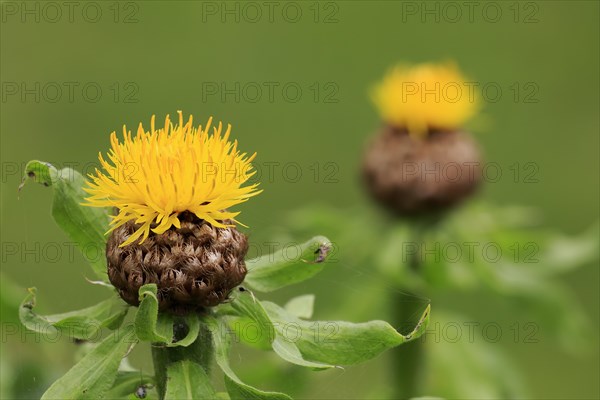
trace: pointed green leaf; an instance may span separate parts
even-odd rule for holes
[[[22,324],[29,330],[42,333],[54,337],[59,334],[59,330],[45,318],[34,313],[33,310],[36,304],[36,297],[37,289],[34,287],[28,289],[29,293],[25,299],[24,299],[19,308],[19,317]]]
[[[317,369],[333,368],[335,366],[311,361],[303,358],[299,350],[293,342],[288,340],[287,336],[296,334],[295,326],[290,326],[278,327],[273,324],[269,316],[261,304],[251,293],[245,292],[238,292],[231,295],[231,305],[240,315],[249,319],[255,323],[260,336],[266,338],[271,345],[272,349],[283,359],[291,363],[305,367]]]
[[[140,303],[135,318],[135,326],[136,334],[140,340],[158,343],[164,343],[168,347],[177,347],[181,346],[186,347],[193,343],[198,337],[200,330],[200,322],[197,314],[190,314],[184,317],[175,318],[171,315],[166,313],[159,313],[159,307],[157,295],[157,288],[156,284],[148,284],[143,286],[139,289]],[[175,341],[174,326],[175,323],[184,323],[187,331],[185,336]]]
[[[309,319],[312,317],[313,313],[315,297],[313,294],[308,294],[295,297],[288,301],[284,307],[289,313],[299,318],[305,319]]]
[[[201,366],[189,360],[185,360],[170,364],[167,368],[167,386],[165,400],[193,400],[216,399],[216,393],[214,389],[211,385],[210,380],[205,371]]]
[[[270,335],[265,335],[263,329],[261,329],[255,321],[246,317],[235,317],[226,318],[230,327],[235,333],[240,342],[252,347],[263,350],[272,350],[271,341]]]
[[[277,253],[266,255],[246,261],[248,272],[244,281],[253,288],[262,292],[270,292],[286,286],[298,283],[311,278],[323,269],[324,263],[331,252],[333,247],[330,241],[326,237],[318,236],[300,245],[292,246],[286,246]]]
[[[269,317],[257,299],[251,292],[246,291],[244,292],[235,292],[230,295],[231,305],[234,310],[237,311],[240,316],[248,318],[251,321],[256,325],[257,335],[269,343],[273,341],[275,337],[275,330]]]
[[[147,284],[140,287],[139,292],[140,303],[135,318],[135,331],[138,338],[142,341],[146,341],[158,343],[171,343],[173,335],[173,320],[170,315],[161,313],[160,317],[158,312],[159,306],[157,296],[157,288],[156,284]]]
[[[41,399],[91,399],[95,400],[103,397],[113,384],[116,378],[119,365],[121,360],[136,342],[133,326],[126,326],[119,329],[105,339],[62,377],[53,383]]]
[[[83,191],[84,179],[78,172],[68,168],[58,170],[49,163],[33,160],[26,165],[25,172],[20,189],[30,180],[53,188],[52,215],[58,225],[78,247],[93,269],[97,276],[104,281],[108,281],[105,255],[106,239],[105,233],[109,228],[109,214],[108,209],[83,206],[84,199],[89,195]]]
[[[232,379],[229,375],[225,375],[224,378],[226,388],[230,399],[235,400],[291,400],[291,397],[283,393],[275,392],[264,392],[245,384],[238,380]]]
[[[187,327],[187,334],[182,338],[178,340],[171,343],[167,344],[168,347],[179,347],[177,346],[187,347],[193,343],[197,339],[200,332],[200,322],[199,318],[197,314],[190,314],[184,317],[177,318],[175,323],[178,323],[178,321],[183,321]]]
[[[273,349],[280,357],[291,363],[306,367],[318,369],[331,368],[335,366],[355,364],[374,358],[384,351],[408,341],[416,339],[424,333],[429,320],[429,305],[423,314],[419,322],[412,332],[404,336],[384,321],[374,321],[358,324],[341,321],[305,321],[298,318],[284,309],[270,302],[259,302],[252,294],[245,292],[239,292],[232,295],[231,305],[241,316],[251,319],[261,331],[261,335],[268,335]]]
[[[272,348],[279,357],[288,362],[296,365],[317,370],[322,370],[336,367],[335,365],[319,362],[311,361],[305,358],[293,340],[290,340],[283,335],[285,334],[279,334],[272,344]],[[292,334],[296,336],[296,333]]]
[[[228,392],[231,399],[246,399],[269,400],[291,400],[291,398],[283,393],[262,391],[244,383],[240,380],[231,368],[229,364],[229,355],[232,332],[223,318],[216,319],[211,316],[204,316],[203,321],[209,328],[212,334],[213,345],[215,352],[215,360],[225,375],[225,384]]]
[[[380,321],[372,321],[364,323],[353,323],[342,321],[305,321],[295,317],[282,308],[273,303],[264,301],[262,304],[273,322],[278,336],[295,344],[304,359],[319,363],[334,365],[349,365],[363,362],[376,357],[383,352],[389,349],[415,339],[422,335],[428,323],[430,307],[428,306],[414,330],[408,335],[402,335],[386,322]]]
[[[121,324],[130,307],[118,297],[114,296],[93,306],[80,310],[59,314],[44,316],[36,314],[33,310],[36,303],[36,288],[30,288],[28,296],[23,301],[19,309],[19,314],[22,324],[28,329],[55,338],[62,333],[74,338],[86,340],[93,339],[99,332],[104,327],[115,329]]]
[[[159,397],[154,389],[153,378],[138,371],[124,371],[120,370],[112,387],[105,395],[105,399],[127,399],[135,395],[138,388],[143,387],[146,394],[146,399],[155,398]]]

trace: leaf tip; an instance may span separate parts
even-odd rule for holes
[[[315,258],[311,261],[303,260],[304,262],[312,264],[317,264],[321,263],[325,261],[329,255],[333,247],[331,241],[327,238],[323,236],[319,236],[314,238],[314,243],[316,244],[316,248],[314,251]]]
[[[427,327],[429,322],[429,318],[431,310],[431,304],[428,304],[422,315],[419,320],[414,329],[409,334],[405,336],[406,341],[410,341],[416,339],[422,335]]]

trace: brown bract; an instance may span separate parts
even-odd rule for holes
[[[140,244],[136,242],[123,247],[119,247],[138,227],[131,221],[114,230],[109,237],[107,246],[108,275],[111,282],[118,290],[121,297],[128,303],[135,306],[139,305],[138,290],[142,285],[153,283],[157,284],[159,305],[160,309],[180,315],[207,307],[213,307],[226,300],[231,290],[242,283],[247,272],[244,259],[248,249],[248,242],[246,236],[233,227],[217,228],[187,212],[180,214],[181,228],[172,227],[161,234],[151,233],[147,240]],[[224,224],[233,224],[227,220]]]
[[[387,208],[398,214],[411,215],[429,212],[441,211],[457,204],[474,192],[481,180],[482,168],[479,149],[473,139],[465,132],[433,130],[421,137],[408,134],[407,130],[384,126],[368,145],[363,164],[363,173],[367,187],[374,198]]]

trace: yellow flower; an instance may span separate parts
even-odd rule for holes
[[[381,83],[375,87],[372,93],[372,98],[380,113],[383,120],[392,125],[401,128],[406,128],[410,133],[423,134],[430,129],[456,129],[475,113],[477,109],[477,97],[475,93],[475,86],[473,82],[469,83],[454,65],[420,64],[415,66],[399,65],[394,68],[386,75]]]
[[[131,220],[140,226],[121,246],[131,243],[142,236],[141,243],[148,237],[150,229],[159,235],[173,226],[180,228],[179,214],[187,210],[216,227],[225,227],[223,220],[228,219],[234,220],[239,213],[226,210],[261,192],[256,189],[258,184],[241,187],[254,173],[251,163],[257,153],[249,157],[237,150],[237,141],[228,141],[231,128],[230,124],[222,137],[222,124],[212,128],[214,132],[210,135],[212,116],[208,121],[205,128],[192,126],[192,115],[185,124],[179,110],[179,123],[174,125],[167,114],[164,127],[155,128],[155,116],[151,120],[150,131],[145,131],[141,123],[134,138],[124,125],[123,130],[123,142],[119,142],[114,131],[111,135],[111,147],[107,162],[100,152],[99,159],[104,171],[97,170],[89,176],[88,187],[84,188],[89,194],[86,205],[98,207],[116,207],[119,213],[112,218],[110,231]]]

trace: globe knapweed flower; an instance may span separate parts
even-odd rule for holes
[[[374,89],[372,93],[372,98],[379,111],[382,119],[390,125],[406,129],[412,134],[425,135],[430,129],[439,129],[452,130],[459,128],[462,124],[476,113],[478,105],[473,86],[468,81],[453,64],[440,65],[434,64],[422,64],[412,67],[405,65],[399,65],[392,69]]]
[[[225,300],[232,289],[243,281],[246,273],[244,258],[248,249],[247,237],[235,228],[235,217],[240,213],[227,210],[259,193],[256,184],[243,186],[254,174],[251,163],[256,154],[250,156],[237,150],[237,141],[229,141],[231,126],[222,135],[222,124],[211,128],[212,117],[205,127],[194,127],[192,116],[184,124],[183,115],[179,111],[179,124],[174,124],[167,115],[164,126],[157,128],[153,116],[147,132],[140,122],[135,138],[124,126],[122,143],[112,132],[108,162],[100,153],[99,158],[104,172],[97,170],[87,183],[87,205],[99,207],[114,207],[116,214],[112,218],[107,245],[108,277],[125,301],[133,305],[139,305],[138,290],[144,284],[157,283],[160,308],[177,313],[185,313],[193,309],[214,306]]]
[[[460,131],[461,125],[477,112],[478,101],[473,84],[468,82],[454,65],[421,64],[412,67],[404,65],[395,67],[372,92],[372,98],[380,114],[384,124],[380,132],[372,141],[366,151],[363,167],[363,172],[367,186],[374,198],[391,210],[400,214],[413,214],[442,210],[458,203],[472,193],[478,185],[481,175],[480,155],[476,144],[468,134]]]

